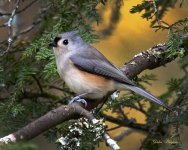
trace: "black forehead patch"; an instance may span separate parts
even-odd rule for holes
[[[58,41],[62,38],[60,37],[55,37],[54,42],[57,46]]]

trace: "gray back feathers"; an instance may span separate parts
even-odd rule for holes
[[[79,31],[75,30],[77,31],[72,31],[63,33],[58,35],[58,37],[60,37],[64,39],[68,38],[72,38],[71,39],[80,35],[78,35],[79,33]]]

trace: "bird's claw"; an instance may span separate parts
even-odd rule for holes
[[[79,96],[77,96],[75,97],[71,100],[70,100],[68,104],[72,104],[76,102],[80,102],[80,103],[84,104],[85,109],[87,107],[87,103],[85,99],[84,99]]]

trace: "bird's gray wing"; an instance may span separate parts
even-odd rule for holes
[[[134,85],[134,83],[125,76],[122,71],[121,71],[115,66],[111,63],[101,54],[97,52],[98,53],[94,53],[86,54],[87,52],[84,54],[76,54],[71,56],[70,58],[74,65],[80,69],[81,70],[92,73],[98,75],[100,75],[106,78],[112,79],[119,82],[124,83],[131,85]]]

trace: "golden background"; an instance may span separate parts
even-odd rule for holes
[[[124,1],[124,4],[121,9],[121,17],[118,23],[112,33],[112,35],[103,38],[102,35],[98,43],[92,45],[100,51],[111,61],[118,66],[122,66],[126,62],[127,62],[140,52],[146,50],[159,43],[164,43],[167,39],[168,35],[167,31],[161,31],[155,32],[155,30],[150,27],[150,22],[143,19],[141,17],[142,14],[131,14],[129,11],[131,8],[141,2],[141,0],[131,0],[127,1]],[[183,76],[183,72],[179,68],[177,61],[173,61],[175,62],[170,63],[163,67],[158,68],[153,70],[147,70],[141,73],[141,75],[147,73],[152,73],[157,75],[157,81],[153,81],[151,86],[147,86],[147,90],[157,96],[163,93],[167,90],[165,83],[171,78],[178,78]],[[129,135],[124,137],[122,141],[118,143],[122,150],[138,150],[140,145],[142,141],[146,135],[138,131],[132,131]],[[186,1],[181,9],[178,4],[174,9],[170,9],[165,16],[163,20],[170,24],[180,19],[187,17],[188,13],[188,4]],[[96,33],[100,35],[100,31],[106,28],[110,23],[109,18],[111,14],[111,7],[112,3],[109,3],[106,9],[103,5],[99,6],[99,10],[101,9],[105,9],[103,13],[103,22],[98,25],[93,24],[96,31]],[[144,123],[145,121],[145,115],[129,109],[124,112],[130,112],[128,116],[131,118],[136,116],[137,122]],[[183,148],[186,149],[188,148],[187,138],[188,136],[188,129],[184,127],[182,130],[181,139]],[[45,148],[52,149],[52,145],[46,144],[44,140],[38,137],[35,141],[39,142],[41,149],[44,149],[45,144]],[[128,129],[123,127],[119,129],[109,132],[112,137],[119,135],[123,131]],[[105,143],[100,143],[99,147],[96,148],[99,150],[110,150]],[[109,128],[116,126],[116,125],[106,122]]]
[[[121,9],[121,16],[119,21],[115,27],[111,35],[104,38],[102,36],[99,42],[93,45],[95,47],[99,50],[111,61],[118,66],[122,66],[126,62],[127,62],[140,52],[148,49],[156,44],[160,43],[164,43],[167,39],[168,34],[167,31],[161,31],[155,32],[155,30],[150,27],[150,22],[145,20],[141,18],[141,14],[130,14],[129,10],[134,6],[141,2],[141,0],[131,0],[127,1],[124,1],[124,4]],[[165,83],[171,78],[177,78],[183,76],[183,72],[179,68],[177,61],[173,62],[168,64],[164,67],[162,67],[152,70],[146,70],[141,74],[148,73],[153,73],[157,75],[158,80],[154,82],[153,81],[151,86],[147,86],[147,90],[157,96],[166,91],[166,87]],[[145,136],[144,134],[137,131],[134,131],[129,135],[125,137],[122,141],[118,143],[122,150],[137,150]],[[186,1],[181,9],[178,4],[174,9],[170,9],[165,16],[163,20],[164,20],[170,24],[180,19],[187,17],[188,13],[188,2]],[[111,23],[109,19],[111,12],[111,7],[112,3],[109,3],[105,9],[103,13],[103,17],[104,21],[98,25],[93,25],[96,31],[96,33],[100,34],[100,31],[106,27]],[[56,149],[56,146],[54,144],[50,143],[41,136],[40,136],[32,140],[38,144],[40,150],[49,150]],[[21,22],[22,26],[26,26],[32,23],[32,18],[34,18],[35,11],[38,7],[37,4],[31,7],[31,9],[20,15],[24,18],[31,17],[25,22],[25,20]],[[125,112],[130,111],[129,117],[136,117],[137,121],[141,123],[145,123],[145,119],[144,115],[132,110],[125,110]],[[188,129],[183,127],[181,139],[184,149],[188,148],[187,138],[188,136]],[[125,128],[120,128],[120,129],[110,132],[111,137],[118,135],[123,130],[128,130]],[[96,149],[105,150],[110,149],[103,143],[101,143],[99,148]],[[0,40],[5,39],[2,37],[6,37],[7,32],[4,30],[0,30],[1,34]],[[101,5],[98,8],[100,11],[106,7]],[[107,123],[110,129],[115,124]]]
[[[99,50],[110,60],[118,66],[122,66],[126,62],[127,62],[140,52],[148,49],[156,44],[161,43],[165,43],[168,35],[167,31],[161,31],[155,32],[155,30],[150,27],[150,22],[140,17],[143,14],[131,14],[129,11],[131,8],[141,2],[141,0],[133,0],[131,1],[124,1],[124,4],[121,9],[121,18],[111,36],[104,39],[101,39],[99,43],[93,45]],[[156,96],[166,91],[166,87],[165,83],[171,78],[177,78],[182,76],[183,72],[179,68],[177,61],[165,65],[167,66],[162,67],[152,70],[145,70],[142,74],[148,73],[152,73],[157,75],[157,81],[153,82],[151,86],[148,86],[147,90],[151,91]],[[122,150],[137,150],[145,136],[142,132],[134,131],[129,135],[125,137],[122,141],[118,143]],[[188,3],[186,3],[181,9],[178,4],[174,9],[170,9],[165,16],[163,20],[170,24],[180,19],[187,17],[188,13]],[[104,22],[98,26],[94,26],[96,30],[99,31],[103,28],[105,28],[105,25],[109,24],[109,18],[111,14],[111,10],[106,8],[103,18],[104,18]],[[136,117],[137,121],[141,123],[145,123],[145,119],[144,115],[133,110],[125,110],[125,112],[130,111],[128,117]],[[181,138],[183,147],[188,149],[188,144],[186,138],[188,135],[188,129],[184,129]],[[120,128],[122,129],[115,130],[109,133],[113,136],[118,136],[121,132],[127,128]],[[108,149],[105,144],[100,144],[99,150]],[[113,127],[116,125],[107,122],[109,128]]]

